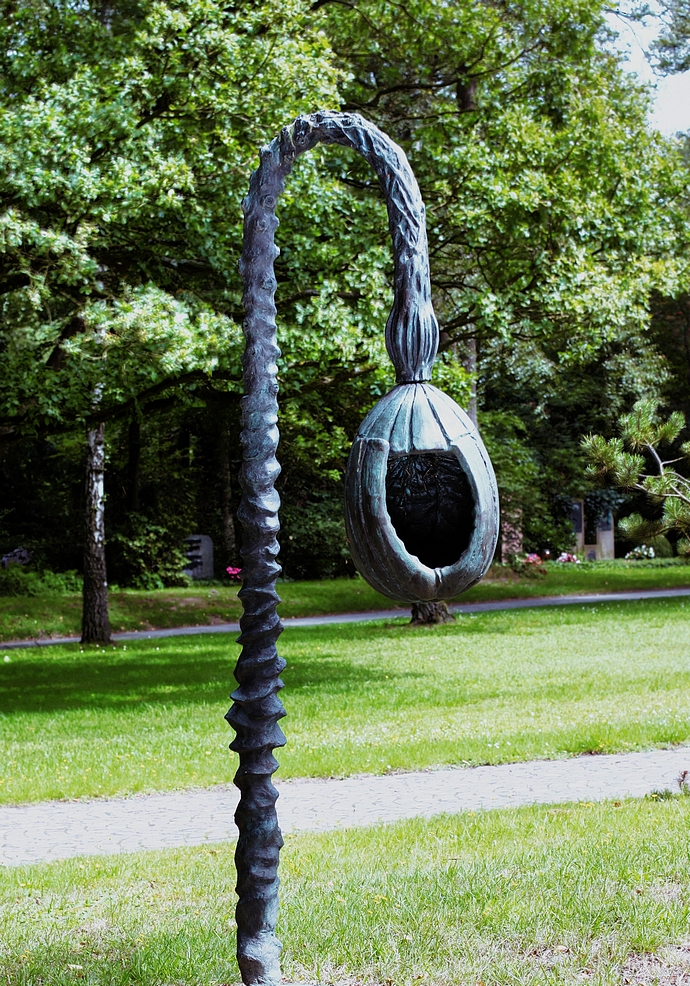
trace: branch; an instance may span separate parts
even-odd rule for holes
[[[120,404],[113,405],[109,408],[99,410],[97,414],[90,415],[85,420],[87,424],[108,420],[114,420],[122,417],[133,410],[142,403],[150,401],[150,399],[172,387],[198,380],[212,379],[237,381],[237,377],[228,371],[213,371],[210,375],[201,370],[193,370],[174,379],[161,381],[135,396]]]
[[[651,453],[657,463],[659,471],[659,475],[664,475],[664,466],[662,461],[656,450],[654,448],[650,443],[646,443],[646,447]]]
[[[110,420],[116,420],[127,415],[143,403],[149,405],[153,398],[171,388],[198,380],[228,380],[240,383],[237,376],[226,370],[215,370],[210,375],[201,370],[194,370],[172,379],[163,380],[121,403],[102,408],[87,415],[74,413],[51,426],[42,424],[32,429],[31,436],[63,433],[83,424],[88,425]],[[25,414],[0,418],[0,434],[16,434],[19,441],[24,437],[21,432],[22,426],[31,421],[29,410]],[[27,406],[35,408],[35,403]]]

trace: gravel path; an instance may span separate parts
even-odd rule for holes
[[[593,594],[548,596],[525,599],[511,599],[487,602],[450,604],[449,609],[455,615],[503,610],[570,605],[588,605],[600,603],[641,601],[652,599],[690,597],[690,587],[677,589],[647,590]],[[285,627],[315,626],[397,619],[409,617],[409,609],[398,607],[393,609],[282,619]],[[239,622],[229,622],[221,624],[113,633],[113,640],[123,640],[153,639],[204,634],[239,633]],[[79,643],[79,636],[12,641],[0,643],[0,650],[73,643]]]
[[[280,792],[278,811],[283,832],[319,831],[449,813],[524,805],[640,797],[657,789],[678,790],[677,779],[681,771],[690,769],[690,747],[620,755],[584,756],[562,760],[389,774],[383,776],[365,775],[339,780],[296,780],[277,784]],[[237,835],[232,817],[239,794],[233,786],[221,786],[209,789],[90,801],[56,802],[0,807],[0,863],[6,866],[86,855],[97,855],[197,845],[232,839]]]

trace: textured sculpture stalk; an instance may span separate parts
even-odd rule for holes
[[[424,205],[405,153],[376,127],[354,114],[324,112],[298,118],[264,149],[244,203],[244,243],[240,267],[244,283],[245,337],[241,440],[243,445],[242,498],[238,514],[243,527],[243,572],[241,634],[242,651],[234,674],[238,682],[227,718],[238,734],[230,746],[239,754],[240,765],[234,781],[242,794],[236,814],[239,836],[236,853],[238,960],[244,983],[277,986],[282,981],[279,962],[280,944],[275,935],[278,900],[278,858],[282,843],[275,806],[277,795],[270,778],[278,765],[272,751],[286,742],[278,722],[286,714],[278,696],[284,664],[275,645],[282,628],[277,612],[278,497],[274,484],[280,468],[277,461],[277,347],[274,296],[276,204],[296,157],[319,143],[336,143],[355,148],[375,169],[386,201],[394,253],[394,303],[386,327],[386,345],[399,385],[370,413],[353,448],[346,487],[348,532],[355,562],[370,583],[397,598],[442,599],[448,570],[454,589],[478,578],[494,550],[497,509],[491,468],[478,436],[456,404],[428,384],[438,345],[438,327],[432,307]],[[409,487],[408,474],[421,478],[422,495],[434,497],[433,513],[467,510],[467,520],[449,545],[463,555],[446,569],[446,561],[430,557],[425,564],[407,548],[425,539],[417,528],[425,512],[400,501],[398,486]],[[411,469],[388,466],[388,454],[409,457]],[[444,517],[434,536],[445,552],[447,539]],[[467,457],[459,448],[468,439]],[[385,436],[396,422],[396,435]]]

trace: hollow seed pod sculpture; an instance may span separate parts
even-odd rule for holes
[[[375,589],[395,599],[413,602],[448,599],[475,583],[488,569],[495,549],[498,527],[498,501],[494,474],[483,444],[469,418],[448,396],[426,382],[400,383],[374,407],[363,423],[353,445],[347,467],[345,513],[348,538],[357,569]]]
[[[230,747],[240,754],[235,782],[242,795],[235,816],[239,831],[237,850],[237,956],[244,984],[281,984],[280,944],[275,935],[278,901],[278,858],[282,840],[275,808],[277,792],[270,780],[278,765],[272,751],[286,742],[278,722],[286,714],[278,695],[285,663],[275,648],[282,626],[277,614],[278,496],[273,485],[281,469],[277,461],[277,357],[274,260],[278,252],[274,242],[276,202],[297,156],[320,142],[341,144],[356,149],[375,169],[386,200],[395,261],[394,304],[386,326],[386,347],[396,370],[397,384],[366,417],[353,444],[346,475],[346,526],[355,564],[370,584],[390,597],[411,602],[440,600],[458,593],[481,577],[491,563],[498,532],[498,499],[494,474],[483,444],[468,417],[452,400],[429,383],[438,345],[438,326],[432,309],[424,205],[405,153],[375,126],[353,114],[323,112],[299,118],[261,151],[261,165],[253,175],[243,207],[245,215],[241,268],[244,284],[246,350],[243,357],[244,396],[242,400],[243,494],[238,515],[243,527],[243,574],[240,655],[235,672],[239,687],[232,693],[233,705],[226,717],[237,733]]]

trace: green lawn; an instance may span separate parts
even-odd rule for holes
[[[278,755],[282,765],[279,777],[341,775],[464,763],[491,763],[656,747],[690,741],[690,600],[677,599],[462,615],[453,625],[415,630],[399,622],[287,629],[279,645],[288,662],[283,696],[289,715],[283,724],[290,743]],[[12,651],[0,654],[0,801],[12,802],[200,786],[231,781],[235,762],[226,747],[233,734],[222,718],[228,706],[237,647],[230,635],[140,642],[82,652],[78,645]]]
[[[516,575],[510,568],[495,566],[483,581],[457,599],[462,602],[471,602],[575,593],[605,592],[644,589],[690,587],[690,565],[674,559],[655,562],[627,562],[623,561],[562,565],[549,562],[544,578],[530,578]],[[114,631],[205,625],[238,620],[241,610],[236,587],[198,585],[193,587],[157,591],[115,590],[110,593],[111,622]],[[0,641],[41,637],[78,635],[80,631],[81,597],[75,594],[35,597],[0,598]],[[390,609],[395,603],[373,590],[360,578],[313,582],[280,582],[279,591],[283,601],[279,612],[285,617]],[[401,603],[401,613],[409,612],[409,607]]]
[[[595,986],[686,982],[690,971],[690,941],[690,797],[671,800],[572,805],[472,813],[343,832],[288,837],[282,855],[282,904],[279,932],[284,944],[284,970],[290,979],[333,983],[440,984],[591,984]],[[93,858],[7,869],[0,874],[0,980],[12,985],[158,986],[165,984],[208,986],[238,982],[234,951],[234,871],[231,845]]]

